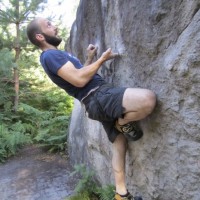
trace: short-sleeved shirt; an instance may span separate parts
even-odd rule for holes
[[[75,57],[68,53],[68,52],[55,49],[48,49],[50,50],[43,51],[40,57],[40,61],[45,71],[51,80],[57,85],[61,88],[65,90],[68,94],[74,97],[79,100],[80,100],[86,96],[91,90],[105,83],[105,82],[100,75],[96,74],[93,77],[84,87],[77,87],[71,84],[59,76],[57,74],[58,70],[69,61],[78,69],[82,68],[83,66],[79,60]]]

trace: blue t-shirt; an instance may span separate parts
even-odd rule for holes
[[[43,51],[40,57],[40,61],[45,71],[52,81],[61,88],[65,90],[68,94],[74,97],[79,100],[86,96],[89,91],[98,86],[103,84],[105,82],[104,81],[100,75],[96,74],[93,77],[84,87],[76,87],[68,82],[57,75],[57,71],[64,65],[69,61],[77,68],[79,69],[83,67],[83,66],[77,58],[68,53],[68,52],[55,49],[50,49],[46,51]]]

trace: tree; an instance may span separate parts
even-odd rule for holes
[[[19,102],[19,67],[17,63],[18,60],[20,56],[21,48],[26,46],[28,45],[28,41],[27,40],[23,40],[25,32],[24,29],[24,24],[32,18],[36,12],[41,11],[44,9],[44,5],[46,2],[46,0],[3,0],[0,4],[0,23],[2,24],[3,30],[2,28],[3,36],[0,44],[2,48],[6,47],[10,49],[13,49],[15,53],[15,57],[14,60],[15,66],[13,69],[13,78],[15,94],[14,101],[14,107],[13,109],[16,113]],[[15,34],[12,33],[14,32]]]
[[[31,141],[33,142],[41,143],[52,150],[64,150],[66,143],[66,139],[67,129],[74,100],[63,91],[57,88],[48,79],[40,66],[38,58],[40,53],[28,40],[26,33],[26,24],[30,21],[41,11],[46,8],[45,0],[0,0],[0,78],[0,162],[3,161],[8,157],[15,154],[17,150],[21,145]],[[68,33],[68,30],[63,29],[61,25],[59,26],[60,32],[64,39]],[[53,17],[51,14],[50,20],[58,17],[58,15]],[[13,103],[15,103],[14,110],[18,112],[13,113]],[[60,0],[55,2],[59,5],[62,0]],[[19,89],[19,76],[20,78],[20,92]]]

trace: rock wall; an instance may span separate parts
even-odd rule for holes
[[[139,87],[151,89],[157,94],[158,101],[157,106],[153,114],[141,122],[144,133],[144,137],[137,142],[130,142],[126,161],[128,189],[133,193],[142,194],[145,200],[200,200],[200,194],[200,71],[200,0],[112,0],[81,0],[75,21],[72,28],[67,48],[80,58],[83,63],[85,59],[85,50],[90,42],[99,46],[98,56],[109,47],[122,54],[121,58],[106,62],[99,71],[106,80],[122,86]],[[72,117],[69,136],[70,148],[70,156],[73,163],[85,163],[96,170],[98,180],[103,184],[113,183],[113,177],[111,165],[111,146],[101,125],[97,122],[86,118],[80,103],[76,101]]]

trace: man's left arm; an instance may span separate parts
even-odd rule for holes
[[[87,59],[84,65],[84,67],[90,65],[92,62],[97,53],[97,50],[98,48],[91,44],[90,44],[87,49]]]

